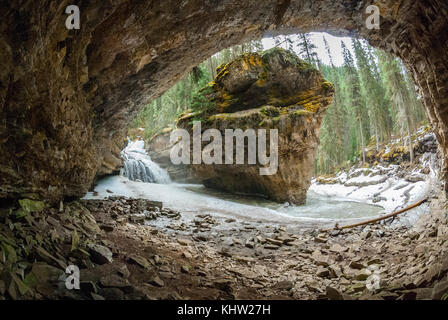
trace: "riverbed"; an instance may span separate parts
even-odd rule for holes
[[[133,198],[141,198],[163,202],[164,206],[179,211],[183,216],[192,217],[199,214],[208,214],[225,218],[236,218],[247,221],[269,222],[283,224],[293,224],[304,227],[333,225],[337,222],[343,221],[347,222],[356,221],[378,216],[384,211],[382,207],[355,201],[348,201],[321,195],[309,191],[306,205],[297,206],[286,203],[280,204],[259,198],[239,196],[208,189],[201,185],[183,184],[172,183],[168,184],[161,184],[132,181],[122,176],[109,176],[99,181],[94,192],[89,192],[84,198],[89,199],[103,199],[110,196],[123,196]]]

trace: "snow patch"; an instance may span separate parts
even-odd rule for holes
[[[319,183],[317,179],[313,179],[309,190],[319,195],[334,199],[356,201],[380,206],[384,208],[386,214],[391,213],[408,206],[427,197],[433,188],[437,180],[437,174],[436,155],[432,153],[427,153],[422,156],[420,160],[423,168],[427,166],[430,168],[430,173],[426,175],[422,174],[416,169],[408,174],[400,175],[400,167],[396,165],[386,167],[379,165],[369,169],[365,168],[350,169],[348,173],[338,173],[333,181],[339,182],[332,184]],[[427,212],[429,208],[425,204],[417,208],[411,210],[399,217],[402,223],[409,225],[414,224],[418,218],[420,214]]]

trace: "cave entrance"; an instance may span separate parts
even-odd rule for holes
[[[447,41],[445,4],[438,1],[384,1],[376,4],[380,11],[380,29],[369,29],[366,24],[369,14],[366,10],[371,3],[356,1],[348,5],[343,1],[281,1],[274,3],[266,0],[254,6],[236,1],[200,5],[187,2],[179,9],[171,2],[155,3],[147,1],[130,5],[120,2],[99,8],[98,3],[84,4],[80,9],[82,17],[81,29],[67,30],[65,24],[65,11],[53,4],[44,10],[48,19],[32,19],[34,27],[24,22],[38,14],[30,3],[19,10],[12,4],[5,7],[1,14],[7,27],[1,40],[4,65],[1,75],[2,135],[2,162],[4,175],[0,192],[2,198],[17,198],[24,194],[35,193],[53,202],[66,197],[79,197],[85,194],[95,177],[113,172],[121,165],[120,152],[123,146],[128,124],[145,105],[158,97],[200,62],[220,50],[261,37],[312,31],[326,31],[336,35],[362,37],[375,47],[384,49],[401,59],[418,87],[425,109],[443,153],[446,154],[446,80],[447,74],[446,52]],[[46,71],[26,72],[20,65]],[[32,45],[38,36],[40,40],[40,46]],[[35,34],[38,29],[48,31]],[[52,20],[51,28],[46,22]]]
[[[382,212],[390,213],[422,199],[431,190],[437,170],[435,163],[436,140],[428,124],[421,100],[411,77],[400,60],[383,51],[374,49],[366,41],[348,37],[340,38],[324,33],[302,33],[298,34],[263,38],[225,49],[202,62],[160,97],[146,106],[134,120],[128,133],[130,140],[140,139],[145,142],[151,163],[150,168],[142,169],[132,156],[132,165],[126,161],[124,175],[137,182],[173,182],[201,184],[230,193],[226,194],[196,186],[186,188],[202,196],[209,196],[215,200],[229,200],[228,206],[234,206],[234,211],[242,211],[236,204],[267,208],[289,216],[322,219],[356,219],[377,216]],[[266,197],[262,190],[251,188],[233,189],[233,182],[229,182],[223,187],[201,179],[193,173],[187,165],[174,165],[170,156],[170,138],[177,126],[178,120],[202,111],[207,101],[199,99],[200,93],[232,68],[231,63],[245,57],[239,73],[250,72],[245,64],[257,60],[257,53],[276,49],[288,51],[298,56],[311,67],[321,72],[326,80],[334,84],[334,97],[331,105],[326,111],[322,123],[313,129],[320,131],[320,146],[318,136],[312,152],[313,161],[307,170],[312,170],[313,178],[307,201],[309,205],[297,208],[286,199],[277,204],[266,200],[245,198],[241,195]],[[282,109],[263,107],[264,120],[280,116]],[[419,214],[429,209],[425,206],[407,214],[407,225],[414,223]],[[171,202],[182,203],[187,196],[179,190],[172,190]],[[248,180],[244,175],[235,170],[235,181]],[[171,180],[160,174],[160,169],[167,169]],[[231,117],[231,113],[218,111],[218,117]],[[188,206],[193,207],[192,203],[207,202],[204,198],[189,202]],[[250,82],[245,81],[243,90],[249,90]],[[314,133],[305,130],[305,138]],[[305,114],[310,111],[305,109],[297,111]],[[230,86],[238,86],[236,79]],[[256,130],[260,124],[258,119],[255,124]],[[164,203],[170,199],[158,198]],[[253,109],[256,105],[252,104],[246,108]],[[288,187],[284,186],[282,192],[287,192]],[[204,117],[199,116],[199,125]],[[174,196],[179,191],[178,198]]]
[[[181,187],[174,193],[169,184],[159,184],[160,189],[146,190],[151,197],[184,195],[176,205],[195,206],[185,223],[179,220],[179,213],[156,202],[117,198],[105,201],[60,203],[61,199],[84,196],[95,177],[109,174],[121,167],[121,153],[130,122],[145,105],[159,97],[203,60],[226,48],[266,36],[290,35],[296,32],[325,31],[341,36],[357,36],[401,59],[415,84],[446,164],[448,152],[448,57],[448,4],[442,0],[360,1],[333,0],[185,1],[82,1],[80,29],[67,30],[64,2],[8,1],[0,9],[0,172],[0,197],[25,200],[1,211],[1,262],[3,272],[7,272],[0,295],[14,299],[28,292],[27,298],[87,298],[76,294],[52,290],[39,293],[26,288],[42,275],[73,263],[91,269],[93,263],[120,268],[108,269],[95,280],[101,287],[88,285],[89,298],[119,299],[132,290],[132,298],[283,298],[345,298],[341,292],[358,297],[394,299],[419,298],[441,298],[446,292],[446,282],[434,285],[447,275],[447,226],[444,193],[436,194],[432,202],[436,208],[413,230],[397,232],[380,224],[344,231],[336,229],[326,233],[314,230],[299,233],[288,216],[278,225],[271,221],[242,221],[241,217],[212,218],[210,210],[229,210],[212,193],[200,198],[202,192]],[[387,126],[371,113],[368,124],[359,116],[360,129],[341,130],[342,135],[357,132],[367,140],[355,139],[353,144],[343,144],[328,124],[327,149],[320,150],[315,173],[329,172],[343,157],[334,163],[335,146],[362,151],[358,156],[364,163],[374,158],[391,159],[406,156],[404,139],[378,156]],[[333,192],[335,184],[343,182],[346,188],[368,188],[385,182],[383,168],[363,167],[351,172],[351,176],[323,176],[318,182],[323,190]],[[419,169],[418,175],[403,175],[403,183],[378,190],[393,193],[406,201],[422,185],[421,176],[433,170],[431,158]],[[367,27],[367,6],[375,4],[381,13],[379,29]],[[423,148],[433,149],[434,142],[424,127],[419,138]],[[142,220],[159,218],[161,223],[152,229],[138,226]],[[145,192],[126,182],[134,197],[145,197]],[[247,203],[239,204],[239,215],[251,216]],[[372,201],[386,202],[378,192],[371,192]],[[322,82],[320,88],[326,97],[332,86]],[[129,270],[110,263],[111,259],[130,266]],[[308,113],[297,109],[300,122]],[[272,207],[264,212],[272,218]],[[314,136],[309,133],[301,135],[307,139]],[[313,70],[316,82],[322,80]],[[160,230],[171,232],[168,238]],[[240,186],[248,181],[239,178]],[[398,74],[405,74],[398,65]],[[317,229],[311,222],[308,229]],[[34,218],[22,220],[27,214]],[[45,261],[46,266],[34,265]]]

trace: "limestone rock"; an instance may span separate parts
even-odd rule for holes
[[[95,263],[100,264],[111,263],[113,259],[112,258],[112,252],[106,247],[96,244],[88,244],[89,253],[90,253],[92,261]]]
[[[178,241],[177,242],[183,246],[188,246],[192,245],[192,241],[188,239],[184,239],[180,238],[176,240]]]
[[[147,259],[141,256],[136,255],[132,255],[129,257],[129,261],[133,263],[135,263],[146,269],[150,269],[151,268],[151,264],[149,263]]]
[[[110,274],[101,278],[100,283],[102,287],[114,287],[123,289],[124,288],[130,287],[130,285],[129,281],[115,274]]]
[[[350,268],[355,269],[361,270],[362,269],[366,267],[364,264],[359,262],[360,261],[352,260],[349,265]]]
[[[154,277],[149,283],[154,286],[158,287],[162,287],[166,285],[165,284],[163,280],[158,276],[154,276]]]
[[[131,274],[129,270],[125,264],[124,264],[117,266],[117,273],[123,277],[124,278],[128,278],[130,275]]]
[[[356,280],[361,281],[365,281],[371,274],[372,273],[366,270],[363,270],[357,274],[355,278]]]
[[[330,276],[330,273],[328,269],[324,267],[320,266],[317,271],[316,273],[317,277],[326,278]]]
[[[329,300],[344,300],[343,294],[338,290],[330,286],[327,286],[326,289],[326,295]]]
[[[233,150],[233,164],[226,164],[225,152],[220,160],[222,164],[194,164],[190,165],[194,173],[206,186],[234,193],[240,193],[264,196],[275,201],[301,204],[305,202],[306,194],[311,182],[312,169],[319,140],[319,132],[322,119],[332,100],[334,90],[332,84],[326,81],[314,67],[301,60],[291,52],[275,48],[264,52],[248,54],[218,68],[218,74],[212,82],[200,91],[200,96],[193,102],[194,112],[182,115],[177,125],[181,128],[193,131],[192,121],[197,117],[203,120],[201,124],[202,133],[209,128],[218,129],[224,138],[228,129],[254,130],[254,136],[262,130],[278,129],[278,144],[272,144],[268,141],[267,151],[272,146],[278,147],[278,170],[274,169],[270,175],[260,175],[260,169],[266,167],[259,163],[249,164],[247,160],[242,164],[236,164],[236,146]],[[247,156],[249,148],[246,142],[241,148]],[[203,142],[203,148],[209,143]]]
[[[265,241],[269,243],[280,247],[280,245],[281,247],[283,243],[282,241],[270,238],[266,238]]]

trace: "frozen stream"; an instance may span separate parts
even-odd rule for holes
[[[200,185],[178,184],[160,184],[131,181],[127,178],[122,176],[111,176],[100,180],[95,190],[97,194],[90,192],[84,198],[91,199],[103,199],[109,196],[123,196],[137,198],[144,198],[163,202],[165,206],[177,210],[184,214],[193,214],[203,213],[222,216],[230,216],[250,220],[281,222],[328,222],[345,218],[350,220],[378,216],[383,209],[377,206],[351,201],[346,201],[334,199],[309,192],[307,204],[300,206],[284,205],[262,199],[237,196],[207,189]]]

